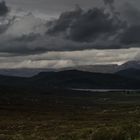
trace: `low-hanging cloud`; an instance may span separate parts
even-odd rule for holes
[[[140,49],[132,48],[134,49],[117,49],[116,51],[112,50],[91,50],[75,51],[57,52],[51,52],[39,54],[24,56],[12,56],[2,57],[2,53],[0,59],[0,64],[1,62],[0,68],[57,68],[68,67],[85,65],[96,65],[115,64],[121,64],[125,62],[133,59],[140,53]]]

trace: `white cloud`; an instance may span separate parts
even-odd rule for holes
[[[14,36],[16,37],[24,35],[27,35],[31,33],[35,33],[44,34],[45,30],[46,32],[46,27],[45,25],[46,21],[39,18],[36,18],[32,13],[28,13],[30,14],[25,15],[22,17],[17,17],[13,22],[6,32],[5,34],[8,35]]]
[[[0,64],[1,62],[0,68],[55,68],[70,67],[80,65],[94,65],[117,64],[119,65],[127,61],[135,59],[135,58],[139,53],[140,55],[140,49],[136,48],[132,48],[130,49],[126,49],[106,50],[94,50],[75,51],[67,52],[50,52],[41,54],[22,56],[11,56],[5,57],[6,53],[5,55],[0,54]]]

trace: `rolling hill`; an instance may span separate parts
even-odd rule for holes
[[[111,74],[95,73],[81,71],[75,70],[66,70],[68,71],[52,72],[42,72],[34,76],[29,78],[25,78],[9,76],[0,76],[0,86],[18,88],[40,89],[55,88],[69,89],[73,88],[78,89],[139,89],[140,85],[140,80],[132,77],[126,77],[125,75],[121,75],[120,73],[115,74]]]

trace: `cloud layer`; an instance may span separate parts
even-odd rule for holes
[[[135,7],[129,4],[130,3],[126,4],[126,8],[119,13],[116,9],[114,4],[114,0],[104,0],[105,7],[99,8],[95,7],[87,10],[81,8],[77,5],[75,9],[70,11],[64,12],[57,18],[48,20],[40,18],[35,15],[31,13],[25,13],[20,14],[23,16],[14,16],[10,14],[10,11],[5,2],[0,2],[0,57],[1,67],[13,68],[28,67],[32,68],[49,67],[53,68],[77,65],[110,64],[119,64],[129,60],[135,58],[135,55],[138,55],[140,44],[140,23],[139,19],[133,17],[134,14],[138,16],[140,15],[140,11]],[[12,56],[14,59],[10,60]]]
[[[0,49],[1,52],[8,52],[12,51],[14,53],[18,54],[24,53],[22,54],[28,53],[26,54],[33,53],[38,53],[46,51],[74,51],[88,49],[112,49],[129,48],[131,44],[138,46],[140,44],[138,35],[140,34],[139,28],[139,24],[137,25],[129,24],[126,20],[121,17],[117,11],[115,11],[114,1],[112,0],[108,1],[104,0],[105,4],[110,6],[110,12],[105,9],[101,8],[93,8],[88,10],[84,10],[77,6],[75,10],[62,13],[58,18],[53,20],[48,21],[35,17],[32,13],[28,13],[24,16],[19,18],[15,17],[8,19],[4,19],[7,20],[7,24],[2,25],[0,29],[2,33],[0,39],[0,43],[2,47]],[[133,34],[133,36],[130,35]]]
[[[116,51],[112,50],[91,50],[77,51],[71,52],[73,51],[57,52],[50,52],[39,54],[24,56],[11,56],[8,54],[2,54],[1,52],[0,63],[1,63],[0,68],[14,68],[12,69],[19,68],[57,68],[68,67],[84,65],[97,65],[116,64],[123,64],[124,62],[132,60],[139,56],[140,52],[140,49],[134,48],[132,49],[121,49],[123,50],[117,49]]]

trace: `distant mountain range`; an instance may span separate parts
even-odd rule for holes
[[[140,71],[140,61],[129,61],[121,65],[114,65],[116,64],[112,65],[114,64],[106,65],[96,65],[80,66],[68,68],[62,69],[65,70],[74,70],[72,69],[83,71],[98,73],[114,73],[118,72],[122,70],[131,69],[139,69]]]
[[[34,82],[32,83],[34,83],[41,87],[42,86],[47,87],[66,88],[91,89],[139,89],[140,85],[140,79],[136,79],[132,77],[129,77],[118,74],[120,73],[110,74],[98,73],[86,72],[75,70],[67,70],[69,71],[51,72],[42,72],[35,76],[30,79]],[[139,72],[140,74],[140,69]]]
[[[0,74],[3,75],[15,76],[24,77],[30,77],[36,75],[41,72],[43,71],[47,72],[51,71],[55,72],[58,71],[75,70],[90,72],[99,73],[115,73],[122,70],[129,69],[140,69],[140,61],[129,61],[121,65],[115,65],[111,64],[109,65],[89,65],[81,66],[69,67],[58,69],[50,69],[46,68],[34,69],[24,69],[26,68],[22,69],[0,69]]]
[[[54,69],[44,69],[46,68],[38,69],[24,68],[20,68],[22,69],[0,69],[0,75],[12,76],[23,77],[31,77],[43,71],[47,71],[45,72],[52,71],[57,71]]]
[[[89,65],[83,66],[69,67],[58,70],[60,71],[64,70],[62,71],[67,70],[76,70],[89,72],[100,73],[114,73],[118,71],[118,67],[120,67],[118,65],[114,65],[110,64],[111,65]]]
[[[8,76],[4,75],[0,75],[0,90],[11,88],[15,89],[20,88],[38,90],[44,90],[51,88],[72,89],[140,89],[140,66],[139,62],[134,61],[133,63],[132,61],[124,64],[120,66],[113,65],[105,66],[101,66],[91,67],[93,66],[85,67],[77,67],[76,69],[72,70],[62,70],[62,69],[58,71],[55,70],[45,71],[45,69],[41,69],[34,71],[34,69],[30,71],[30,72],[29,76],[32,72],[37,75],[29,77]],[[36,74],[38,70],[39,74]],[[40,72],[40,71],[44,71],[45,72]]]
[[[140,70],[138,69],[131,68],[123,70],[122,70],[116,73],[119,75],[124,77],[131,78],[135,79],[140,80]]]
[[[4,88],[3,87],[6,89],[8,88],[12,88],[16,89],[19,88],[34,89],[32,90],[40,89],[45,91],[45,89],[51,88],[70,89],[139,89],[140,87],[140,79],[135,76],[135,69],[132,71],[130,71],[128,68],[127,70],[118,72],[114,74],[109,74],[97,73],[87,72],[75,70],[71,70],[56,72],[42,72],[32,77],[28,78],[17,77],[9,76],[0,76],[0,88]],[[137,70],[137,74],[139,74],[139,78],[140,76],[140,70]],[[132,73],[131,72],[134,72],[134,74],[132,75],[128,75]]]

